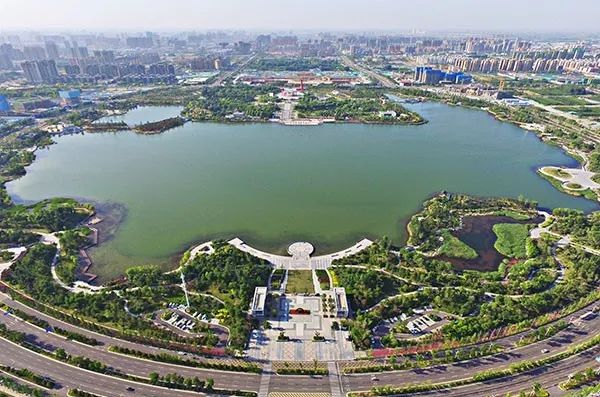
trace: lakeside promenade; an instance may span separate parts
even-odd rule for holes
[[[278,255],[259,250],[248,245],[242,239],[235,238],[227,242],[240,250],[246,252],[256,257],[266,260],[278,268],[304,270],[317,269],[325,269],[329,268],[334,260],[353,255],[372,245],[373,241],[365,238],[347,249],[329,254],[311,257],[310,255],[313,251],[313,246],[308,243],[303,242],[291,244],[288,250],[291,256]]]

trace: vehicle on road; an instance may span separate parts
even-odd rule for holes
[[[580,319],[585,320],[590,320],[596,317],[598,315],[592,311],[589,311],[580,316]]]
[[[129,392],[134,392],[135,390],[135,388],[134,388],[130,386],[125,389]]]
[[[372,375],[371,377],[371,381],[378,381],[379,379],[376,375]]]
[[[549,353],[549,349],[542,349],[541,352],[542,353],[544,354]]]

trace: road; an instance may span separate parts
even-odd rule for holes
[[[215,87],[221,85],[226,79],[239,72],[255,58],[255,55],[249,57],[243,61],[237,66],[232,70],[225,72],[219,74],[215,79],[209,86],[211,87]]]
[[[533,95],[526,97],[520,97],[516,96],[516,98],[528,101],[532,105],[541,109],[548,112],[564,118],[575,121],[583,125],[584,127],[592,129],[595,123],[592,121],[568,112],[558,109],[554,106],[546,105],[540,103],[532,99]]]
[[[119,355],[106,351],[107,345],[97,347],[93,347],[69,341],[57,335],[45,332],[39,328],[10,316],[0,316],[0,322],[7,324],[9,328],[30,334],[31,341],[51,349],[62,347],[70,354],[81,355],[101,361],[115,368],[134,375],[145,376],[154,371],[164,374],[176,372],[184,376],[197,376],[202,379],[209,377],[214,378],[216,387],[259,391],[261,376],[251,374],[206,370],[146,361]],[[387,372],[379,374],[379,385],[389,384],[397,386],[427,381],[439,382],[467,377],[482,370],[501,367],[517,361],[538,358],[543,355],[541,349],[548,348],[553,354],[565,349],[570,345],[581,341],[600,331],[600,317],[590,320],[581,322],[547,340],[508,352],[467,362],[419,370]],[[293,376],[271,376],[269,387],[269,391],[290,391],[321,392],[330,390],[330,381],[328,377]],[[31,367],[29,356],[18,354],[3,354],[0,360],[3,364],[29,368],[48,376],[62,383],[67,381],[60,378],[55,378],[55,362],[42,356],[38,356],[35,361],[35,367]],[[374,384],[369,373],[368,374],[342,375],[341,382],[345,392],[370,389]],[[108,344],[128,345],[136,349],[157,352],[157,349],[104,337],[104,342]],[[115,379],[115,385],[111,387],[111,395],[118,395],[118,391],[127,387]],[[520,337],[514,336],[502,341],[509,346]],[[560,382],[565,376],[549,376],[548,381]],[[588,357],[580,363],[589,366],[594,362]],[[76,380],[76,384],[83,388],[87,387],[87,383]],[[505,378],[506,387],[517,387]],[[0,346],[9,342],[1,341]],[[63,384],[73,387],[68,382]],[[478,385],[484,387],[488,383]]]
[[[185,377],[193,377],[197,376],[201,379],[214,378],[216,388],[257,391],[259,386],[260,376],[255,374],[243,373],[236,373],[195,368],[143,360],[106,351],[107,346],[96,347],[69,341],[60,336],[53,333],[48,333],[26,322],[9,315],[2,315],[0,319],[0,323],[5,323],[9,329],[28,334],[28,341],[51,351],[61,348],[71,355],[76,356],[82,356],[99,361],[122,372],[146,378],[152,372],[157,372],[163,375],[175,372]],[[46,375],[48,371],[44,370],[39,373]],[[0,362],[5,360],[1,357]]]
[[[27,368],[36,373],[43,374],[57,382],[59,386],[54,392],[61,395],[67,395],[68,389],[75,388],[106,397],[119,397],[127,395],[138,396],[155,396],[159,397],[182,396],[190,396],[190,392],[170,389],[142,384],[118,378],[110,377],[71,366],[34,353],[0,338],[0,349],[2,353],[0,360],[3,364],[18,368]],[[126,391],[128,387],[132,387],[136,390],[132,392]],[[205,395],[203,394],[193,392],[197,395]]]
[[[293,117],[293,104],[291,101],[287,101],[283,103],[283,105],[281,113],[281,121],[284,122],[291,122]]]
[[[520,361],[539,359],[543,357],[542,349],[549,349],[551,355],[565,350],[571,346],[600,333],[600,316],[590,321],[581,321],[579,326],[574,325],[567,329],[546,340],[515,349],[490,356],[458,363],[437,366],[425,369],[406,370],[381,373],[377,375],[380,381],[371,381],[371,374],[352,374],[343,376],[342,381],[345,392],[369,390],[373,385],[405,385],[413,383],[432,382],[443,382],[471,377],[474,373],[486,370],[502,368]],[[557,376],[555,381],[559,382],[565,379]],[[593,364],[592,360],[586,360],[587,365]]]
[[[452,389],[421,394],[425,395],[454,396],[458,397],[467,396],[485,396],[504,397],[510,393],[515,395],[524,390],[531,389],[534,384],[538,383],[544,388],[550,392],[551,396],[561,396],[567,394],[565,391],[559,389],[558,384],[567,379],[570,374],[590,368],[599,366],[595,359],[600,353],[600,347],[597,347],[580,354],[546,367],[529,371],[525,373],[496,380],[489,381]]]
[[[371,69],[357,63],[347,56],[342,56],[341,59],[344,65],[360,72],[379,82],[383,87],[390,88],[398,88],[399,85],[387,77],[380,74],[376,72]]]

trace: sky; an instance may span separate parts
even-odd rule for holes
[[[600,0],[237,0],[0,0],[0,31],[15,30],[77,30],[96,31],[107,30],[130,31],[176,31],[230,29],[267,31],[271,30],[370,31],[406,31],[410,30],[433,31],[491,31],[514,32],[600,32]]]

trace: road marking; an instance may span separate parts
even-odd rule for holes
[[[333,360],[328,363],[329,376],[331,391],[331,397],[342,397],[340,382],[337,365]]]
[[[258,393],[258,397],[268,397],[269,393],[268,393],[272,368],[272,364],[269,362],[263,369],[261,376],[260,385]]]
[[[332,396],[328,393],[324,392],[273,392],[269,394],[269,397],[330,397]]]

